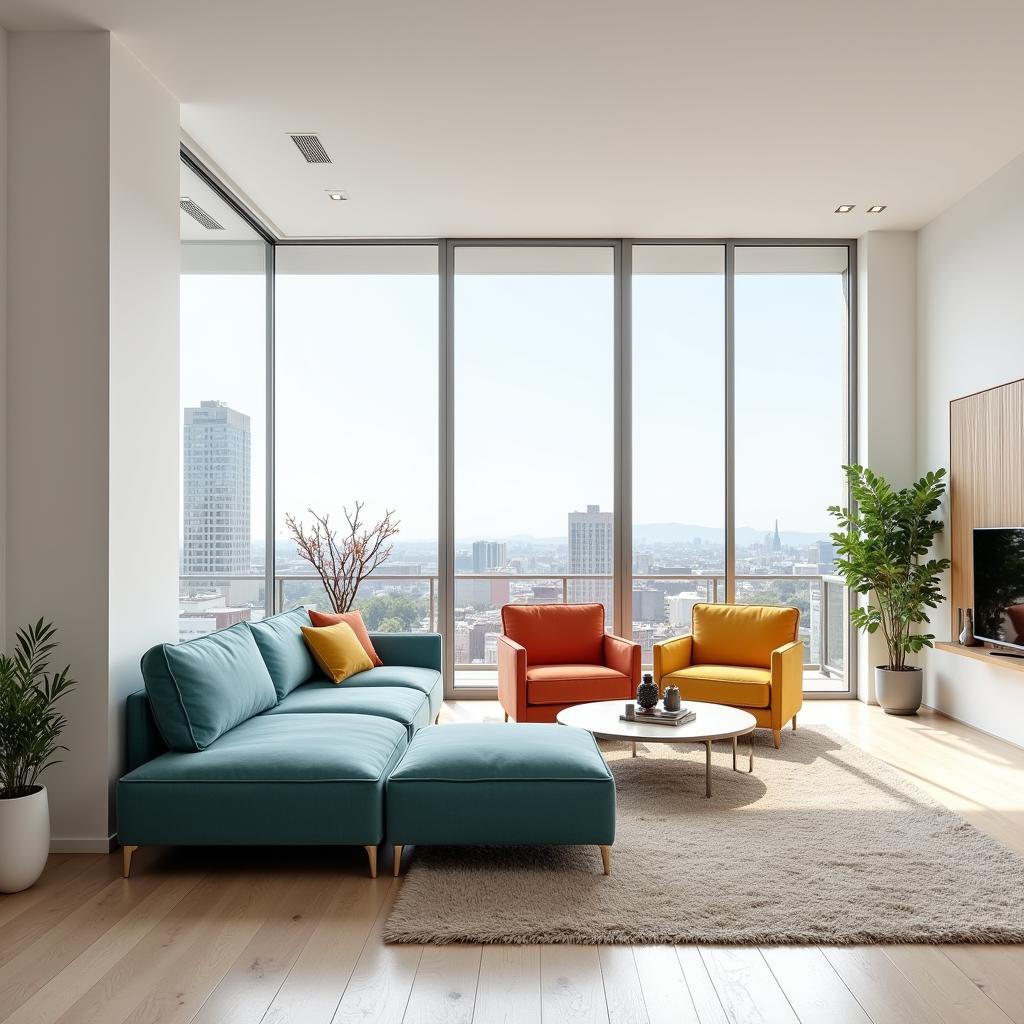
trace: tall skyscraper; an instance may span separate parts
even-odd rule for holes
[[[782,550],[782,543],[779,528],[778,521],[776,518],[774,533],[772,537],[772,544],[771,546],[773,551],[778,552]]]
[[[472,546],[473,573],[484,573],[504,568],[507,563],[507,548],[505,543],[486,541],[475,541]]]
[[[250,417],[218,401],[202,401],[199,408],[186,408],[184,412],[183,574],[216,576],[246,573],[251,569],[251,442]]]
[[[568,517],[568,574],[591,575],[611,575],[613,569],[614,547],[614,517],[612,512],[600,512],[600,505],[588,505],[585,512],[569,512]],[[570,601],[587,603],[598,602],[605,606],[606,619],[610,624],[612,617],[613,586],[611,579],[570,581],[568,591]]]

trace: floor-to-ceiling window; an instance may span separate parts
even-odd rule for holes
[[[795,605],[801,609],[801,631],[808,668],[804,683],[809,689],[844,689],[842,633],[830,619],[843,619],[844,586],[835,576],[827,506],[845,503],[846,488],[841,466],[847,461],[848,398],[849,262],[847,246],[735,246],[735,599],[739,602]]]
[[[654,642],[689,631],[693,604],[726,600],[725,321],[725,247],[721,245],[639,245],[632,245],[632,462],[633,574],[631,595],[633,638],[641,643],[643,663],[651,664]]]
[[[183,413],[182,636],[302,603],[326,608],[329,599],[295,546],[287,516],[311,526],[316,512],[345,534],[344,512],[359,507],[365,528],[389,513],[399,526],[389,558],[360,588],[357,604],[374,630],[440,630],[445,638],[448,694],[482,692],[492,683],[501,605],[510,602],[601,601],[610,627],[635,636],[649,665],[654,642],[687,631],[697,601],[792,603],[801,608],[808,691],[850,692],[848,595],[834,572],[826,507],[847,497],[840,466],[851,459],[853,243],[666,240],[421,240],[349,242],[277,241],[213,181],[183,169],[182,380]]]
[[[602,602],[610,625],[613,617],[614,487],[615,257],[611,245],[454,245],[453,346],[454,617],[451,640],[459,682],[471,685],[493,675],[501,606],[506,603]]]
[[[275,361],[275,525],[277,605],[284,608],[300,604],[331,610],[323,588],[297,550],[288,516],[308,532],[314,528],[314,514],[323,518],[342,541],[352,530],[345,511],[354,517],[359,506],[363,533],[389,515],[399,530],[385,545],[392,553],[360,587],[356,601],[370,629],[387,631],[434,630],[438,624],[438,294],[438,246],[424,245],[342,245],[278,246],[276,254]]]
[[[268,605],[264,574],[265,566],[267,335],[267,242],[199,176],[182,163],[180,185],[182,242],[180,307],[182,468],[179,603],[179,634],[184,640],[242,621],[262,618]]]

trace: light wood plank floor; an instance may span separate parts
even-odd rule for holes
[[[369,880],[362,850],[143,850],[136,854],[133,879],[119,878],[120,856],[53,855],[39,884],[23,893],[0,898],[0,1021],[39,1024],[216,1022],[220,1024],[381,1024],[589,1022],[616,1024],[776,1024],[1024,1024],[1024,946],[780,948],[522,946],[518,947],[387,947],[380,940],[382,925],[402,881],[390,877],[390,851],[385,851],[380,878]],[[982,828],[1024,854],[1024,751],[926,711],[914,719],[895,719],[855,702],[805,703],[801,723],[825,723],[899,769]],[[441,721],[501,719],[496,703],[458,702],[446,705]]]

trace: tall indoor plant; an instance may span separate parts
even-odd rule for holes
[[[50,841],[50,824],[46,788],[37,782],[42,772],[56,762],[56,752],[68,749],[58,743],[67,721],[55,706],[75,685],[68,666],[56,673],[48,670],[50,656],[57,646],[55,626],[41,620],[18,632],[13,654],[0,654],[0,892],[16,892],[31,886],[45,867]]]
[[[828,511],[837,521],[839,530],[831,535],[837,554],[836,569],[853,592],[874,599],[850,612],[853,624],[871,635],[881,630],[888,650],[888,664],[875,668],[876,696],[883,709],[889,714],[915,714],[922,699],[922,669],[907,664],[907,657],[933,645],[934,635],[917,631],[928,620],[927,609],[935,609],[944,598],[940,590],[940,577],[950,566],[949,559],[928,558],[935,539],[945,525],[933,516],[940,506],[946,488],[945,469],[930,472],[909,487],[897,490],[884,477],[860,465],[844,466],[853,504],[852,509],[831,506]]]

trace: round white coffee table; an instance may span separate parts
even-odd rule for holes
[[[584,729],[601,738],[631,741],[633,756],[636,757],[636,742],[687,743],[704,744],[706,752],[706,797],[711,797],[711,746],[714,741],[731,739],[733,752],[733,770],[737,770],[737,738],[752,733],[756,726],[756,719],[750,713],[736,708],[704,702],[686,701],[686,706],[696,712],[696,719],[679,727],[641,721],[622,721],[619,716],[624,713],[626,701],[614,700],[577,705],[564,709],[557,714],[557,723]],[[751,734],[748,772],[753,772],[753,738]]]

